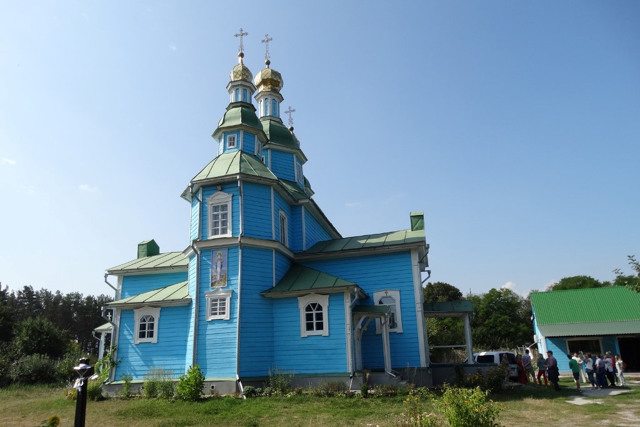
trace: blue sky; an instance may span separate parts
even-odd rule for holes
[[[189,205],[179,197],[191,178],[214,157],[216,148],[210,136],[228,104],[227,75],[236,62],[238,28],[245,28],[245,62],[255,74],[264,64],[264,34],[269,33],[272,67],[284,75],[283,107],[295,107],[294,126],[308,160],[304,170],[316,194],[314,198],[341,233],[348,236],[408,228],[410,211],[424,211],[433,281],[446,281],[467,294],[507,286],[522,294],[571,275],[586,275],[610,281],[617,266],[629,272],[625,255],[640,254],[640,202],[638,197],[640,136],[640,2],[634,1],[387,1],[259,2],[95,1],[0,2],[0,282],[15,289],[27,285],[65,292],[111,293],[102,280],[105,269],[135,258],[137,242],[154,237],[163,251],[183,250],[188,244]]]

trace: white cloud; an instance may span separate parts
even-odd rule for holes
[[[79,190],[85,192],[95,192],[98,190],[97,187],[92,186],[88,184],[82,184],[78,186],[78,188]]]
[[[348,208],[354,208],[359,207],[363,204],[360,202],[346,202],[345,205]]]
[[[173,51],[176,51],[177,49],[177,45],[173,42],[169,44],[169,49]]]
[[[515,282],[512,282],[510,281],[506,283],[500,288],[503,289],[508,289],[514,291],[514,290],[517,286]]]
[[[14,165],[16,164],[16,161],[12,159],[6,158],[2,158],[2,162],[3,164]]]

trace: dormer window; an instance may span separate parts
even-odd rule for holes
[[[237,148],[237,135],[227,135],[227,149],[236,148]]]
[[[208,234],[209,238],[230,237],[232,233],[231,229],[232,207],[232,195],[222,192],[217,192],[207,199],[208,213]]]

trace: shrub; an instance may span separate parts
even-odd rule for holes
[[[23,357],[11,366],[10,371],[10,377],[13,381],[21,384],[52,383],[56,382],[58,379],[56,371],[56,363],[47,356],[39,354],[34,354]]]
[[[15,337],[13,343],[18,353],[23,356],[38,354],[45,355],[55,359],[61,358],[66,352],[69,341],[67,332],[58,328],[50,321],[43,317],[29,317],[17,323],[14,328]]]
[[[341,381],[330,381],[322,383],[314,390],[314,394],[327,397],[331,397],[342,394],[348,389],[347,385]]]
[[[277,396],[283,396],[290,392],[292,388],[291,385],[291,381],[293,377],[293,374],[283,371],[276,369],[269,369],[269,378],[266,385],[265,389],[270,388],[273,394]]]
[[[189,401],[195,401],[200,399],[204,383],[204,377],[198,365],[191,366],[186,374],[180,377],[180,379],[177,385],[175,393],[177,398]]]
[[[97,380],[90,380],[87,386],[87,399],[93,401],[99,401],[103,399],[102,392],[103,391],[101,382]]]
[[[143,396],[147,398],[154,398],[158,397],[166,399],[172,399],[174,392],[174,387],[172,379],[172,372],[164,369],[152,368],[145,376],[145,380],[143,384]]]
[[[108,353],[104,355],[102,359],[98,360],[95,366],[95,372],[99,375],[99,379],[104,382],[108,379],[111,369],[116,367],[119,361],[115,360],[114,355],[118,346],[112,345]]]
[[[248,398],[255,397],[259,395],[259,394],[256,388],[252,386],[245,386],[243,389],[243,395]]]
[[[360,388],[361,396],[363,398],[367,398],[368,396],[370,387],[367,381],[363,381],[363,382]]]
[[[435,414],[426,412],[419,396],[415,394],[413,395],[409,394],[403,401],[403,412],[396,420],[395,424],[399,426],[424,427],[434,427],[439,425],[439,420]]]
[[[498,426],[497,419],[502,408],[491,400],[487,401],[487,396],[488,392],[482,390],[478,387],[471,389],[450,387],[445,385],[441,403],[442,410],[447,420],[452,427],[465,427],[469,426],[486,427]]]
[[[397,396],[398,392],[397,386],[393,384],[384,384],[386,385],[381,385],[377,386],[374,388],[376,397],[390,397]]]
[[[129,374],[125,374],[121,376],[122,382],[123,380],[123,385],[122,389],[120,393],[121,398],[125,399],[129,399],[132,395],[131,390],[131,384],[133,377]]]

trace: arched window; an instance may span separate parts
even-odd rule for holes
[[[386,305],[390,307],[389,320],[389,329],[393,329],[397,327],[396,316],[396,310],[395,303],[396,303],[394,298],[389,296],[384,296],[378,300],[378,305]]]
[[[401,333],[403,332],[401,307],[400,300],[400,290],[382,290],[374,292],[374,300],[376,305],[384,305],[388,306],[390,310],[388,318],[389,324],[389,332]],[[381,330],[380,320],[376,320],[376,332],[381,334],[382,328]]]
[[[134,344],[145,343],[157,343],[159,327],[160,309],[159,307],[145,307],[134,310],[135,327],[134,334]]]
[[[271,115],[274,116],[278,116],[278,106],[277,101],[276,99],[272,99],[271,102]]]
[[[300,314],[300,323],[301,337],[306,337],[314,335],[327,336],[329,335],[328,311],[329,307],[329,295],[310,294],[303,297],[298,298]]]
[[[248,93],[247,89],[242,89],[242,101],[244,102],[248,102]]]
[[[237,88],[235,90],[235,96],[234,101],[236,101],[236,102],[240,100],[240,90],[241,89]]]
[[[264,115],[266,116],[270,115],[270,98],[265,98],[264,103]]]

